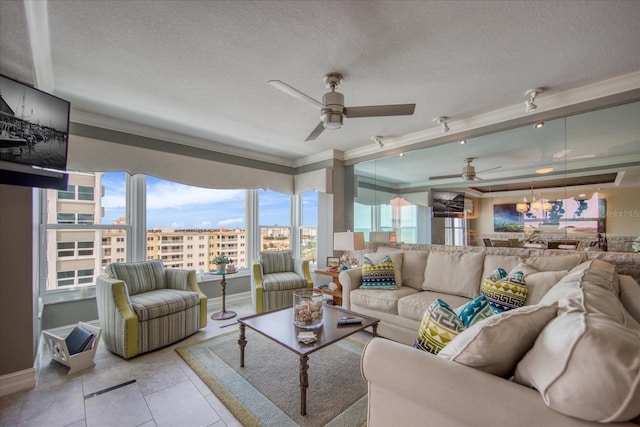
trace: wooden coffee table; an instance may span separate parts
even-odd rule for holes
[[[319,340],[311,344],[304,344],[298,341],[298,333],[305,330],[294,325],[293,318],[293,311],[291,307],[259,314],[238,319],[240,326],[240,335],[238,342],[240,349],[240,366],[245,367],[244,350],[247,342],[244,328],[248,327],[299,355],[300,403],[300,415],[306,415],[306,391],[308,387],[308,355],[341,340],[366,328],[371,327],[373,336],[377,336],[377,327],[380,320],[343,309],[339,307],[323,305],[323,327],[314,330]],[[342,316],[356,317],[362,319],[362,323],[342,326],[337,326],[337,321]]]

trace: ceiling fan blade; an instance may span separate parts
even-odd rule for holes
[[[317,109],[325,108],[323,104],[307,95],[279,80],[269,80],[268,83],[272,86],[286,93],[291,96],[300,100]]]
[[[481,173],[494,170],[501,168],[503,166],[499,166],[492,168],[483,170],[481,171],[475,172],[477,173]]]
[[[453,174],[451,175],[445,175],[429,177],[429,180],[450,179],[455,178],[459,178],[463,175],[459,174]]]
[[[415,104],[400,104],[396,105],[365,106],[353,107],[345,107],[344,112],[347,118],[367,117],[386,116],[413,115],[415,108]]]
[[[325,128],[324,127],[324,123],[321,121],[311,133],[305,140],[306,141],[314,140],[322,133]]]

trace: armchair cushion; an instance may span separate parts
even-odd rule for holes
[[[262,267],[262,273],[265,275],[274,273],[289,272],[294,271],[294,265],[292,253],[291,251],[262,251],[259,256]]]
[[[107,266],[105,270],[106,274],[112,277],[123,281],[127,286],[129,296],[145,292],[166,288],[165,275],[165,270],[161,260],[153,260],[151,261],[124,263],[113,263]]]
[[[302,276],[294,272],[289,272],[282,272],[267,274],[263,277],[262,281],[263,289],[266,291],[292,290],[307,287],[306,279]]]
[[[182,291],[169,289],[158,290],[147,292],[130,296],[131,304],[139,320],[144,321],[166,316],[171,314],[187,310],[200,304],[200,295],[195,292]]]

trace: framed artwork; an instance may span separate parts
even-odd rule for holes
[[[338,257],[327,257],[327,267],[339,267],[340,265],[340,258]]]
[[[465,200],[464,193],[458,192],[434,191],[432,194],[432,201],[431,199],[433,217],[442,217],[463,218],[464,216]]]
[[[550,201],[546,203],[529,203],[527,212],[522,213],[516,212],[516,204],[497,204],[493,206],[494,214],[494,232],[522,232],[526,230],[538,230],[545,233],[606,233],[606,200],[598,198],[597,194],[590,199],[569,199]],[[543,204],[549,207],[543,210]]]

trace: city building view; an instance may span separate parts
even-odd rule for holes
[[[46,190],[46,262],[47,266],[46,291],[93,285],[97,276],[102,273],[109,263],[127,261],[127,226],[126,217],[122,216],[110,220],[110,225],[105,223],[105,208],[102,201],[106,198],[103,173],[70,173],[67,191]],[[148,260],[160,259],[167,268],[191,269],[200,272],[216,270],[215,258],[220,255],[226,256],[232,265],[239,269],[249,268],[246,249],[248,237],[246,227],[224,228],[203,227],[186,228],[178,227],[150,227],[146,233],[146,256]],[[260,251],[277,251],[291,249],[291,227],[277,226],[260,226]],[[316,263],[317,228],[313,226],[300,227],[300,245],[302,257]]]

